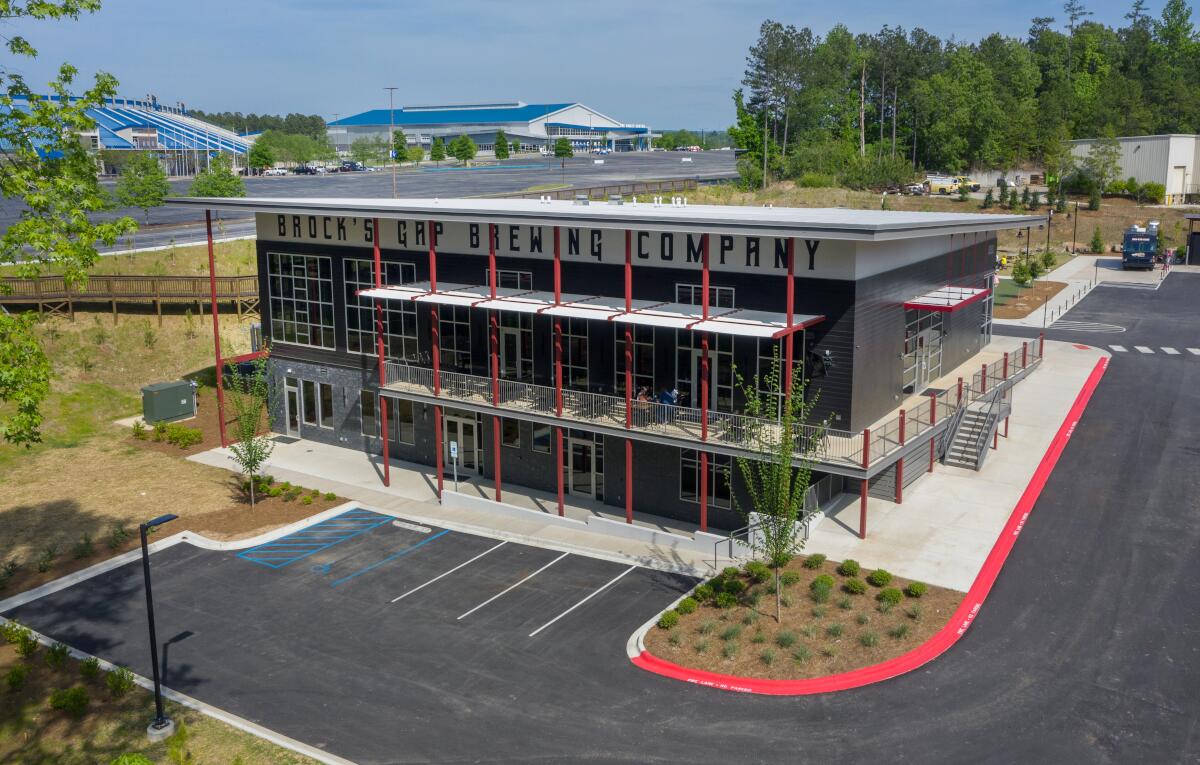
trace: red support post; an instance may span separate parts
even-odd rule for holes
[[[864,471],[864,476],[860,484],[860,513],[859,536],[862,540],[866,538],[867,520],[868,488],[869,483],[865,472],[869,465],[870,457],[870,429],[868,428],[862,432],[862,464]]]
[[[788,329],[792,328],[794,317],[794,273],[795,239],[790,237],[787,242],[787,248],[788,270],[786,286],[786,321]],[[783,383],[785,398],[790,398],[793,380],[793,356],[794,334],[790,333],[784,337],[784,374]]]
[[[556,317],[554,325],[555,339],[555,381],[556,415],[561,418],[563,409],[562,355],[563,351],[561,318]],[[557,483],[557,507],[559,517],[565,516],[564,491],[564,480],[565,460],[562,426],[555,426],[557,454],[556,475]],[[555,306],[561,302],[561,288],[562,284],[561,267],[560,228],[556,225],[553,230],[553,269]]]
[[[633,451],[632,440],[627,438],[625,442],[625,484],[626,506],[626,523],[633,524]],[[632,310],[632,231],[627,229],[625,233],[625,308],[627,312]],[[631,378],[632,354],[630,329],[626,328],[626,423],[627,429],[631,424],[631,405],[632,401]]]
[[[631,230],[625,230],[625,237],[624,287],[625,309],[626,312],[632,311],[632,243]]]
[[[561,262],[560,239],[560,229],[556,225],[553,230],[553,247],[554,261],[553,272],[554,284],[555,306],[561,302]]]
[[[710,303],[709,296],[710,274],[709,256],[710,246],[710,236],[706,232],[702,237],[702,319],[707,320],[709,316],[709,311]]]
[[[376,298],[375,303],[375,317],[378,360],[380,424],[380,433],[382,440],[383,474],[383,486],[390,486],[390,474],[389,435],[387,408],[387,399],[381,394],[386,384],[385,363],[385,338],[382,303]],[[373,222],[373,238],[374,274],[375,288],[383,287],[379,230],[380,232],[379,219],[375,218]]]
[[[701,367],[701,399],[700,403],[701,417],[701,441],[707,441],[708,433],[709,378],[709,346],[707,333],[703,333],[701,337],[702,348]]]
[[[440,396],[440,316],[437,306],[432,304],[430,309],[431,325],[431,356],[434,396]],[[437,495],[441,500],[444,490],[444,467],[442,410],[440,405],[434,404],[435,456],[437,484]],[[432,291],[436,291],[437,280],[436,241],[436,230],[433,221],[427,221],[430,287]]]
[[[495,501],[500,502],[502,498],[501,456],[500,451],[501,435],[500,431],[501,427],[501,419],[498,415],[493,415],[493,452],[495,492],[494,490]]]
[[[563,405],[563,381],[562,358],[563,351],[562,334],[562,326],[561,319],[556,317],[554,324],[554,335],[555,361],[554,365],[555,387],[555,394],[556,416],[562,417]]]
[[[895,500],[896,504],[902,504],[904,460],[903,455],[897,463],[895,482]],[[899,442],[902,449],[904,445],[905,441],[906,412],[901,408],[899,415]]]
[[[497,312],[491,310],[490,314],[491,346],[490,353],[491,359],[493,407],[500,407],[499,367],[498,350],[499,345]],[[493,451],[495,498],[497,502],[501,501],[502,492],[501,483],[501,452],[500,448],[501,436],[501,418],[497,415],[493,415]]]
[[[1008,379],[1009,361],[1009,354],[1006,350],[1003,356],[1002,379],[1007,380]]]
[[[210,306],[212,317],[215,358],[216,382],[216,390],[218,409],[219,432],[222,448],[229,445],[227,436],[223,389],[223,363],[219,333],[219,324],[215,277],[215,265],[214,246],[212,232],[211,211],[206,209],[205,213],[211,298]]]
[[[444,489],[444,471],[443,436],[442,410],[440,405],[434,405],[434,419],[437,485],[437,493],[439,500],[442,498]]]
[[[986,393],[988,380],[988,365],[986,364],[982,364],[981,375],[981,394]]]
[[[430,219],[427,223],[428,250],[430,291],[436,292],[437,288],[436,238],[434,222]]]
[[[490,298],[496,299],[497,287],[496,246],[496,237],[495,224],[489,223],[488,226],[489,248],[489,258],[488,264],[490,292]]]
[[[556,426],[555,428],[557,451],[557,504],[558,514],[560,517],[565,516],[564,497],[564,487],[563,474],[564,470],[563,435],[561,426]]]
[[[962,406],[963,390],[963,378],[960,376],[957,381],[957,393],[956,406]]]
[[[708,453],[701,451],[699,455],[699,481],[700,531],[707,532],[707,510],[708,488]]]

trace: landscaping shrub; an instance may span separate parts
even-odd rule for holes
[[[785,630],[780,632],[776,636],[775,641],[778,646],[785,649],[790,647],[796,643],[797,637],[793,632]]]
[[[127,529],[122,525],[114,525],[110,530],[106,540],[106,543],[110,550],[114,551],[127,541],[130,535]]]
[[[283,493],[283,489],[278,486],[272,486],[268,492],[270,497],[280,497]]]
[[[132,426],[132,434],[135,439],[140,440],[145,440],[147,437],[147,430],[143,420],[136,420]]]
[[[814,578],[814,579],[810,584],[810,589],[822,585],[832,588],[836,584],[836,580],[831,576],[827,574],[821,574]]]
[[[828,582],[824,581],[814,580],[810,585],[810,593],[814,602],[821,604],[827,602],[832,592],[832,587]]]
[[[826,606],[822,605],[815,605],[811,610],[811,615],[815,618],[821,618],[825,616],[827,612]]]
[[[741,625],[734,624],[736,625],[730,625],[723,630],[719,637],[724,641],[736,640],[741,634],[743,629]]]
[[[837,623],[829,625],[826,629],[826,635],[832,638],[837,638],[843,635],[844,629],[842,625]]]
[[[889,587],[881,590],[876,597],[880,602],[893,606],[897,605],[903,599],[903,595],[899,589]]]
[[[81,718],[86,712],[89,701],[89,697],[85,688],[81,686],[76,686],[69,689],[61,689],[53,691],[49,701],[52,709],[65,712],[70,716],[77,719]]]
[[[860,571],[860,566],[858,562],[852,559],[847,559],[840,564],[837,569],[838,573],[847,577],[857,577]]]
[[[143,755],[136,753],[128,753],[120,756],[112,761],[109,765],[154,765],[153,761]]]
[[[127,667],[118,667],[107,675],[106,684],[109,691],[113,696],[119,698],[125,696],[135,685],[133,673]]]
[[[665,630],[669,630],[678,625],[680,618],[679,613],[673,610],[663,613],[656,625],[661,629]]]
[[[284,491],[289,491],[293,488],[291,482],[286,481],[280,484],[280,488]]]
[[[860,595],[865,593],[867,589],[866,585],[861,579],[855,578],[850,578],[845,581],[842,588],[848,593],[852,595]]]
[[[811,657],[811,652],[809,648],[805,646],[798,646],[792,653],[793,660],[800,664],[807,662]]]
[[[306,505],[311,505],[313,501],[312,496],[307,495],[301,498],[301,504]]]
[[[697,654],[702,654],[706,652],[709,646],[709,641],[705,640],[700,640],[695,644],[694,649]]]
[[[333,501],[337,499],[336,493],[332,492],[327,492],[323,495],[325,500],[329,501]]]
[[[901,624],[887,632],[891,637],[899,640],[905,638],[909,633],[910,629],[907,624]]]
[[[64,644],[60,642],[56,642],[48,648],[45,656],[45,660],[48,666],[56,670],[60,670],[63,666],[69,654],[69,648]]]
[[[1042,265],[1047,271],[1047,272],[1055,268],[1057,262],[1055,254],[1051,251],[1048,250],[1042,254]]]
[[[775,653],[773,649],[769,648],[764,648],[760,654],[760,660],[766,665],[770,666],[775,661]]]
[[[743,625],[750,626],[756,623],[759,618],[759,614],[754,611],[749,611],[742,617],[741,622]]]
[[[1104,253],[1105,244],[1100,226],[1098,225],[1094,227],[1092,236],[1089,244],[1089,248],[1092,253],[1099,254]]]
[[[813,554],[808,556],[807,556],[803,563],[803,567],[809,569],[819,569],[826,559],[826,556],[822,554]]]
[[[760,561],[750,561],[745,566],[745,573],[756,583],[762,583],[771,578],[771,572],[769,567]]]
[[[766,642],[766,638],[765,634],[760,631],[752,635],[751,642],[754,644],[762,644]]]
[[[745,602],[752,607],[757,607],[761,599],[762,592],[758,590],[751,590],[746,593],[744,597]]]
[[[25,629],[20,623],[14,620],[10,620],[0,626],[0,636],[6,643],[15,645],[18,641],[18,636],[21,630]]]
[[[698,607],[698,603],[693,597],[684,597],[675,608],[679,613],[684,615],[692,613],[696,611]]]
[[[883,569],[877,569],[867,576],[867,580],[869,583],[877,587],[883,587],[890,583],[893,577],[890,573]]]
[[[864,626],[869,623],[870,619],[869,615],[865,613],[859,613],[856,617],[856,621],[860,626]]]
[[[709,584],[703,584],[694,589],[693,597],[700,602],[708,602],[713,598],[715,594],[713,586]]]
[[[166,438],[167,432],[167,423],[159,421],[153,424],[153,440],[156,442],[161,442]]]
[[[746,589],[746,583],[740,579],[735,578],[731,579],[726,579],[723,583],[722,588],[724,593],[735,595],[739,594]]]
[[[915,621],[920,621],[923,612],[920,605],[914,605],[905,610],[906,615],[911,619]]]
[[[722,647],[722,656],[727,659],[731,659],[735,658],[737,650],[737,644],[734,642],[725,642]]]
[[[82,660],[79,666],[81,675],[86,679],[92,680],[99,676],[100,669],[99,660],[94,657],[89,657]]]
[[[72,548],[72,557],[77,560],[91,556],[93,552],[93,541],[90,535],[85,532]]]
[[[728,592],[722,592],[715,597],[715,604],[718,608],[725,609],[732,608],[737,605],[737,600],[736,596]]]
[[[169,423],[166,428],[166,440],[170,443],[182,449],[185,449],[200,443],[202,440],[202,434],[200,430],[195,428],[190,428],[178,423]]]
[[[58,555],[58,549],[57,545],[51,544],[43,549],[37,560],[37,569],[40,573],[44,573],[50,569]]]
[[[914,581],[909,583],[905,588],[904,592],[908,597],[915,598],[919,598],[923,596],[927,590],[927,586],[923,583]]]
[[[6,588],[10,579],[12,578],[19,567],[18,560],[12,559],[0,564],[0,591]]]
[[[29,630],[25,628],[21,628],[16,637],[14,643],[16,652],[23,658],[30,658],[35,654],[39,645],[38,641],[34,634]]]
[[[861,645],[868,648],[876,646],[878,643],[878,636],[873,632],[864,632],[859,638]]]
[[[19,664],[12,667],[5,676],[5,685],[9,692],[18,692],[23,689],[28,672],[28,667],[23,664]]]
[[[671,646],[675,647],[679,647],[682,642],[682,637],[680,632],[672,632],[668,638],[668,642]]]
[[[852,599],[847,595],[843,595],[840,599],[838,603],[838,607],[844,610],[848,610],[852,608],[853,604]]]
[[[780,581],[783,586],[792,586],[796,584],[800,581],[801,577],[800,573],[792,570],[782,572]]]
[[[716,629],[717,623],[713,620],[706,620],[700,624],[697,630],[699,634],[704,635],[710,634]]]
[[[730,566],[723,569],[720,576],[724,579],[736,579],[741,573],[738,568]]]

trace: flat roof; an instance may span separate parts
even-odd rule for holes
[[[594,201],[587,205],[568,200],[451,198],[447,199],[311,198],[215,198],[175,197],[167,200],[171,205],[250,212],[398,219],[426,219],[444,222],[511,223],[537,225],[661,231],[877,241],[1022,228],[1038,225],[1046,219],[1040,216],[1001,214],[916,212],[838,208],[805,208],[636,203],[617,204]]]

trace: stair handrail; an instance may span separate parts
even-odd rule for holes
[[[993,432],[1000,422],[998,414],[1004,400],[1006,392],[1011,384],[1008,380],[1002,384],[998,385],[986,395],[987,407],[983,411],[984,421],[988,426],[981,429],[974,444],[975,466],[976,471],[981,467],[987,450],[987,439],[991,437]]]
[[[948,423],[945,428],[940,458],[943,462],[957,436],[965,418],[965,414],[972,400],[972,392],[970,384],[963,384],[963,395],[961,401],[952,414]]]

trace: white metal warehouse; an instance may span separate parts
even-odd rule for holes
[[[1166,134],[1164,135],[1121,137],[1116,139],[1121,146],[1120,179],[1135,177],[1139,183],[1156,182],[1164,185],[1166,195],[1164,200],[1169,206],[1200,201],[1200,182],[1195,175],[1200,166],[1200,136],[1185,134]],[[1072,141],[1072,154],[1078,162],[1087,158],[1092,148],[1100,139],[1092,138]]]

